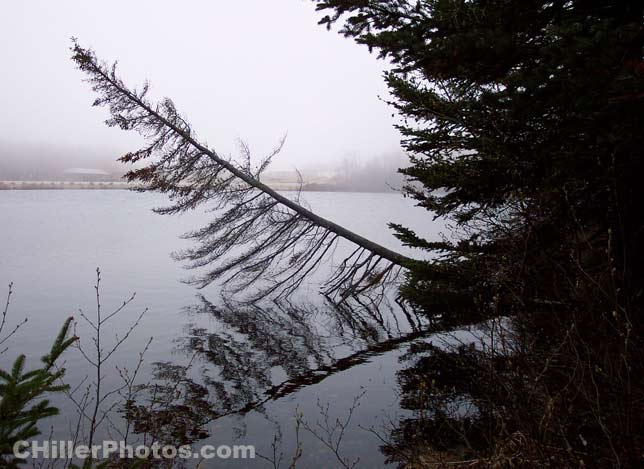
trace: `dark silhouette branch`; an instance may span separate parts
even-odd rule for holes
[[[172,205],[154,210],[162,214],[182,213],[210,201],[219,213],[214,220],[203,228],[185,235],[198,242],[198,246],[178,253],[176,258],[189,262],[188,268],[216,266],[191,282],[202,288],[220,277],[237,293],[257,282],[267,282],[253,298],[285,297],[293,293],[316,268],[329,259],[340,239],[346,239],[359,247],[352,255],[342,261],[323,288],[324,293],[342,300],[361,294],[367,294],[393,282],[402,269],[412,264],[413,260],[376,243],[314,213],[299,203],[265,185],[260,179],[262,173],[282,147],[284,138],[256,169],[252,168],[250,150],[245,143],[240,144],[244,162],[239,164],[222,157],[198,141],[193,130],[168,97],[155,104],[146,98],[148,87],[147,82],[141,90],[129,89],[116,74],[116,68],[99,61],[92,50],[83,48],[74,41],[72,58],[99,96],[93,105],[108,107],[112,116],[105,123],[127,130],[135,130],[146,138],[146,147],[121,157],[121,162],[134,163],[153,157],[154,161],[142,168],[130,170],[126,175],[129,181],[141,182],[140,191],[158,191],[168,194]]]

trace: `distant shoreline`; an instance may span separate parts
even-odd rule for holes
[[[48,190],[83,189],[89,190],[93,189],[110,190],[117,190],[130,189],[135,187],[133,184],[120,181],[0,181],[0,190]]]
[[[136,188],[136,184],[120,181],[0,181],[0,191],[5,190],[128,190]],[[363,190],[341,186],[329,183],[321,183],[314,182],[303,184],[301,188],[302,192],[371,192],[376,193],[389,192],[391,191],[383,191]],[[298,183],[286,182],[268,181],[268,185],[276,190],[283,191],[296,191],[300,188]]]

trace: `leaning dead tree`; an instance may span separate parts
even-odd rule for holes
[[[280,151],[284,140],[254,169],[247,146],[242,145],[243,162],[235,162],[220,155],[200,142],[190,125],[167,97],[156,103],[147,98],[148,84],[139,89],[128,88],[116,73],[116,66],[100,61],[92,50],[83,48],[74,41],[71,56],[99,96],[94,102],[94,106],[106,106],[111,114],[106,125],[136,131],[146,139],[145,147],[123,156],[120,161],[133,164],[146,159],[147,166],[130,170],[126,175],[128,180],[140,183],[139,191],[159,191],[168,195],[171,205],[154,210],[162,214],[177,214],[207,203],[217,216],[203,228],[185,235],[197,242],[195,247],[178,253],[176,257],[187,262],[189,268],[207,268],[205,273],[189,280],[201,288],[219,279],[235,293],[257,283],[263,284],[252,299],[286,297],[294,292],[310,274],[330,258],[341,238],[351,242],[356,249],[342,259],[322,286],[322,293],[341,301],[347,298],[380,291],[395,280],[405,267],[414,261],[315,214],[300,204],[299,196],[292,199],[277,192],[261,182],[261,175],[274,155]]]

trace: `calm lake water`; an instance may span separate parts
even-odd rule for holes
[[[146,307],[142,321],[106,364],[104,390],[114,388],[121,382],[114,365],[133,369],[149,337],[153,338],[139,375],[140,383],[180,375],[192,389],[191,401],[184,406],[193,414],[230,415],[211,419],[194,438],[196,444],[253,444],[261,454],[270,455],[274,435],[281,436],[282,465],[288,467],[295,448],[295,412],[299,411],[312,426],[322,418],[318,404],[329,405],[329,418],[345,417],[356,397],[362,395],[343,439],[340,453],[351,460],[361,459],[357,467],[380,467],[386,458],[379,450],[381,442],[369,429],[386,432],[387,422],[401,416],[396,372],[403,366],[399,360],[410,340],[398,340],[421,325],[418,318],[402,317],[399,311],[381,311],[377,316],[365,316],[355,323],[324,303],[313,280],[290,304],[264,304],[253,308],[224,302],[218,284],[199,290],[180,281],[190,275],[170,254],[190,244],[178,236],[207,222],[210,214],[199,212],[170,217],[153,214],[150,209],[164,204],[163,196],[122,191],[64,191],[0,191],[0,285],[3,299],[9,282],[15,284],[5,333],[26,317],[29,321],[5,344],[10,349],[0,356],[0,364],[5,369],[18,353],[27,353],[31,364],[46,352],[64,319],[71,314],[80,320],[79,309],[92,318],[95,314],[95,268],[102,269],[101,300],[104,314],[110,313],[135,291],[136,297],[103,333],[106,347],[127,332],[129,326]],[[387,246],[408,253],[391,234],[386,224],[393,221],[413,228],[430,239],[437,239],[442,226],[398,194],[328,193],[303,193],[314,211]],[[300,435],[304,452],[297,467],[337,467],[333,454],[305,430]],[[75,408],[65,396],[56,396],[53,401],[64,411],[48,421],[44,434],[52,427],[56,439],[68,439],[70,422],[76,422]],[[66,381],[75,387],[92,370],[76,349],[65,352]],[[211,460],[211,467],[270,467],[266,460]],[[77,333],[85,347],[91,347],[91,330],[79,322]],[[117,413],[112,419],[119,426]]]

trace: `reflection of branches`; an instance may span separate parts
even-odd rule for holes
[[[199,245],[178,254],[192,268],[210,267],[206,273],[193,279],[194,283],[202,287],[222,278],[233,292],[240,292],[259,280],[268,283],[252,296],[255,300],[269,296],[283,298],[292,294],[308,276],[327,260],[342,238],[356,245],[355,251],[342,261],[324,287],[325,293],[343,300],[348,297],[373,292],[395,281],[402,268],[414,261],[315,214],[295,200],[275,191],[260,181],[261,174],[284,143],[283,138],[272,153],[253,170],[248,145],[240,145],[244,162],[239,164],[224,158],[200,142],[187,121],[179,114],[170,98],[155,104],[147,98],[148,84],[140,90],[130,90],[116,74],[115,68],[99,62],[94,53],[74,43],[72,57],[80,69],[88,75],[88,81],[99,95],[94,104],[108,106],[112,116],[106,123],[127,130],[134,129],[147,139],[146,147],[120,158],[123,162],[134,163],[153,157],[155,161],[142,168],[131,170],[127,175],[129,180],[144,183],[140,190],[165,192],[170,196],[173,205],[155,210],[163,214],[181,213],[206,203],[220,211],[216,218],[206,226],[187,235]]]
[[[206,438],[209,434],[205,426],[210,421],[218,415],[219,410],[214,402],[209,397],[208,389],[188,378],[187,374],[193,365],[197,354],[194,354],[188,363],[182,366],[164,362],[155,363],[156,370],[154,374],[156,382],[145,386],[148,396],[147,402],[138,402],[133,399],[127,400],[124,411],[128,425],[132,425],[132,432],[143,435],[144,442],[149,445],[154,443],[169,444],[177,446],[191,443]]]
[[[411,332],[394,334],[387,329],[387,323],[380,312],[367,313],[366,308],[354,313],[347,312],[351,303],[336,304],[328,303],[329,308],[320,310],[312,306],[296,305],[288,301],[261,308],[257,305],[237,305],[229,303],[219,306],[200,296],[200,304],[185,309],[191,314],[205,314],[222,324],[214,332],[198,327],[192,327],[188,336],[180,341],[182,347],[189,355],[196,353],[207,366],[202,371],[204,382],[212,392],[216,392],[218,405],[223,412],[246,412],[252,409],[259,409],[265,402],[285,396],[303,387],[315,384],[332,375],[362,363],[374,356],[383,353],[426,334],[426,329],[412,328]],[[334,356],[332,343],[326,340],[327,331],[320,330],[320,320],[324,317],[332,318],[337,329],[348,327],[352,334],[352,345],[356,352],[339,359]],[[273,372],[278,366],[287,374],[287,380],[274,385]],[[381,331],[385,331],[387,339],[382,341]],[[391,317],[396,312],[390,311]]]
[[[208,365],[216,367],[216,373],[213,377],[206,369],[203,374],[205,383],[218,393],[218,399],[230,409],[239,408],[258,399],[262,390],[270,387],[272,383],[272,370],[279,366],[291,378],[305,373],[311,366],[319,366],[332,359],[331,352],[324,339],[310,322],[312,312],[276,304],[272,307],[263,309],[253,305],[231,305],[217,306],[200,296],[201,303],[186,309],[190,314],[206,314],[222,325],[213,332],[199,327],[190,327],[188,336],[180,341],[181,346],[188,354],[197,353],[202,361]]]
[[[180,348],[191,358],[188,368],[165,362],[154,363],[156,383],[147,386],[147,402],[138,399],[129,403],[126,413],[127,418],[133,422],[134,433],[155,434],[166,441],[181,442],[192,442],[208,436],[206,424],[222,417],[262,410],[266,403],[295,393],[303,387],[314,385],[331,376],[366,362],[375,356],[391,350],[425,335],[426,331],[418,330],[383,341],[365,340],[366,345],[354,353],[339,359],[334,357],[333,344],[322,335],[312,320],[322,313],[311,307],[303,308],[289,302],[264,308],[255,305],[213,304],[201,296],[199,304],[186,308],[187,313],[194,315],[205,314],[221,325],[212,331],[198,327],[189,327],[189,335],[180,341]],[[275,368],[282,368],[288,379],[273,385]],[[199,380],[188,375],[189,370],[197,370],[194,363],[201,363]],[[266,457],[279,465],[279,454],[276,449],[274,454]],[[333,316],[337,314],[336,308],[323,311]]]
[[[248,401],[241,407],[237,408],[236,413],[245,413],[260,408],[267,402],[288,396],[304,387],[316,384],[331,376],[367,362],[375,356],[380,355],[395,349],[404,344],[415,340],[429,334],[429,331],[417,331],[412,333],[392,339],[372,344],[363,349],[348,356],[335,360],[328,364],[324,364],[316,368],[308,368],[287,380],[275,385],[271,386],[263,391],[263,396],[257,400]],[[260,390],[256,389],[247,396],[258,395]],[[252,380],[253,384],[257,384],[257,380]],[[214,385],[213,380],[209,384]],[[248,381],[245,385],[251,385]]]
[[[191,311],[206,312],[230,325],[246,336],[247,340],[241,340],[231,333],[224,331],[212,333],[200,328],[191,328],[189,337],[182,341],[181,347],[191,357],[187,367],[167,362],[155,362],[154,383],[146,386],[146,398],[129,401],[126,407],[126,419],[133,424],[133,431],[138,434],[148,435],[155,440],[176,445],[190,443],[208,437],[207,423],[227,415],[236,414],[250,402],[256,402],[261,391],[271,385],[271,369],[275,366],[281,366],[293,373],[301,373],[308,363],[309,349],[298,344],[297,337],[290,337],[291,342],[282,342],[282,335],[288,336],[290,330],[278,327],[270,328],[260,321],[252,321],[248,315],[235,316],[232,311],[222,311],[204,300],[205,308],[190,308]],[[202,383],[198,382],[187,374],[197,362],[202,362]],[[213,367],[218,372],[214,377],[209,374]],[[270,333],[277,333],[275,338],[270,339]]]
[[[331,376],[367,362],[374,357],[396,349],[402,345],[420,338],[429,334],[429,331],[418,331],[403,336],[369,345],[368,347],[345,357],[336,360],[332,363],[318,368],[309,370],[305,374],[298,376],[294,379],[288,380],[276,385],[265,391],[266,398],[262,402],[278,399],[287,396],[304,387],[316,384]],[[241,411],[245,412],[260,405],[260,403],[253,403]]]
[[[353,296],[346,301],[338,302],[326,296],[328,306],[331,311],[330,317],[334,322],[338,333],[344,335],[349,330],[354,338],[359,338],[368,343],[381,341],[384,337],[388,339],[422,329],[419,321],[414,321],[408,313],[404,316],[408,321],[401,326],[399,319],[400,313],[384,296],[377,299],[366,296]]]
[[[366,362],[375,356],[395,349],[403,344],[418,339],[429,332],[417,332],[399,338],[372,345],[366,349],[335,361],[331,364],[308,370],[288,380],[263,390],[256,379],[251,378],[244,382],[240,380],[234,383],[232,392],[226,389],[225,378],[219,381],[204,375],[205,386],[197,383],[187,376],[187,368],[165,362],[156,363],[155,378],[163,383],[148,386],[153,392],[149,404],[130,403],[127,415],[134,423],[136,433],[150,432],[152,428],[165,428],[164,435],[168,436],[172,431],[174,440],[187,442],[207,436],[203,425],[213,420],[236,414],[245,414],[253,410],[260,410],[266,403],[291,395],[304,387],[314,385],[335,374],[339,373]],[[165,404],[177,398],[182,398],[181,403]],[[193,355],[190,364],[200,354],[198,350]],[[240,388],[247,391],[240,393]],[[261,396],[254,400],[253,396]]]

